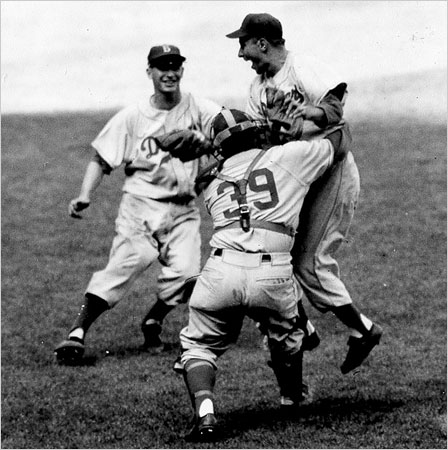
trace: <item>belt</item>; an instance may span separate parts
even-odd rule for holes
[[[254,253],[256,255],[261,255],[261,262],[271,262],[272,260],[271,254],[265,253],[260,254]],[[223,254],[223,249],[221,248],[217,248],[212,251],[212,255],[214,256],[221,257]]]
[[[213,248],[210,255],[213,257],[221,258],[223,262],[242,267],[258,267],[262,263],[268,263],[273,266],[286,265],[290,265],[291,261],[291,254],[287,252],[257,253],[252,253],[219,248]]]

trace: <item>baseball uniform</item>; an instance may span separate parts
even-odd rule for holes
[[[221,107],[209,100],[194,98],[190,93],[183,93],[180,103],[170,110],[156,109],[146,100],[122,110],[112,117],[92,143],[101,158],[113,169],[123,165],[127,175],[123,187],[123,195],[115,225],[116,233],[112,246],[108,263],[104,269],[93,274],[85,292],[105,299],[111,308],[128,292],[134,280],[158,258],[162,264],[162,270],[157,282],[158,298],[173,307],[182,300],[183,286],[185,279],[198,273],[200,268],[200,217],[195,201],[194,180],[198,172],[199,160],[183,163],[158,147],[154,138],[176,129],[196,129],[209,136],[211,119],[220,111]]]
[[[358,168],[350,151],[346,158],[335,165],[313,184],[306,198],[302,209],[294,247],[292,251],[294,271],[308,299],[315,307],[324,312],[331,308],[353,303],[350,296],[340,277],[338,264],[333,255],[346,238],[358,199],[360,187]],[[296,59],[289,51],[284,66],[272,77],[268,78],[264,75],[258,75],[251,84],[246,111],[253,118],[265,121],[269,119],[266,104],[266,88],[281,89],[286,95],[307,105],[318,106],[329,92],[339,86],[339,99],[344,104],[345,96],[345,83],[338,78],[330,68],[310,58]],[[314,140],[324,137],[342,125],[344,121],[340,119],[339,123],[331,123],[323,130],[310,121],[305,121],[302,140]]]
[[[204,190],[204,202],[212,218],[215,231],[210,242],[212,252],[199,277],[189,303],[189,322],[180,335],[183,352],[181,360],[183,364],[192,359],[202,359],[216,366],[216,360],[238,337],[245,314],[261,324],[272,344],[278,346],[277,351],[286,354],[292,354],[300,349],[303,331],[295,327],[297,316],[297,300],[302,296],[293,277],[290,252],[294,242],[293,235],[298,223],[300,210],[309,187],[333,162],[333,147],[328,139],[310,142],[297,141],[274,147],[266,151],[254,149],[237,154],[226,160],[219,175]],[[239,225],[239,213],[235,185],[230,180],[241,180],[255,158],[259,158],[247,174],[247,202],[250,214],[250,231],[244,232]]]

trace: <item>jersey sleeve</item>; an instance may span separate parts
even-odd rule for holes
[[[311,141],[293,141],[281,146],[282,151],[282,155],[278,155],[281,159],[282,165],[287,168],[293,177],[303,184],[309,185],[322,175],[333,163],[334,159],[334,150],[330,141],[326,139]]]
[[[117,113],[110,119],[91,144],[103,160],[113,169],[115,169],[124,163],[132,161],[132,157],[131,153],[132,149],[132,130],[130,125],[131,121],[130,116],[134,109],[127,108]]]

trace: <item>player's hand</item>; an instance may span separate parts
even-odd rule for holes
[[[69,203],[69,209],[68,207],[69,215],[74,218],[81,219],[82,219],[82,216],[78,213],[81,211],[89,207],[90,203],[90,201],[86,199],[79,197],[74,199]]]
[[[293,119],[303,117],[304,119],[308,118],[306,116],[307,108],[300,102],[291,98],[285,98],[282,109],[286,118]]]

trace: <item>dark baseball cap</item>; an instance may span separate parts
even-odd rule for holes
[[[267,13],[262,13],[256,14],[252,13],[247,15],[244,19],[240,28],[232,33],[226,35],[226,37],[231,38],[256,37],[264,37],[268,39],[282,39],[282,26],[279,20]]]
[[[173,45],[164,44],[162,45],[152,47],[148,55],[148,64],[152,65],[158,60],[170,61],[177,62],[182,62],[187,59],[181,55],[179,48]]]

